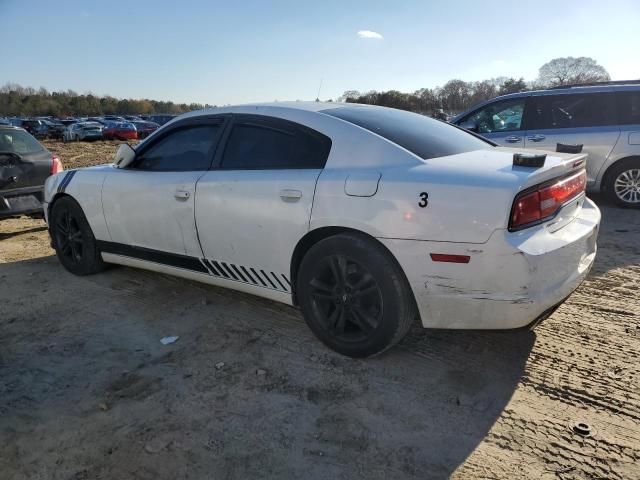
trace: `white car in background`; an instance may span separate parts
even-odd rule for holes
[[[63,142],[78,141],[100,140],[103,136],[103,125],[97,122],[80,122],[76,123],[73,123],[67,126],[63,133]]]
[[[583,281],[594,261],[600,212],[585,195],[585,155],[551,154],[529,158],[518,154],[522,150],[501,148],[462,129],[415,114],[381,107],[346,104],[296,102],[217,108],[184,114],[164,126],[134,148],[122,145],[113,164],[65,172],[48,178],[45,188],[45,211],[54,248],[65,269],[81,275],[99,272],[106,262],[139,267],[246,292],[300,307],[309,327],[329,347],[348,356],[361,357],[377,354],[401,340],[416,317],[427,328],[480,329],[511,329],[532,325],[549,315]],[[518,166],[522,159],[538,166]]]

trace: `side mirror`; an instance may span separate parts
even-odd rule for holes
[[[117,151],[114,159],[114,163],[117,168],[124,168],[128,166],[135,160],[136,154],[135,150],[130,145],[125,143],[120,145]]]
[[[469,120],[462,122],[458,125],[462,128],[473,132],[478,133],[478,126],[477,122]]]

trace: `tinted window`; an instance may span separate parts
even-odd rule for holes
[[[640,91],[631,91],[627,92],[616,92],[618,108],[618,118],[620,124],[640,124]]]
[[[545,129],[578,128],[611,125],[615,123],[614,106],[614,99],[612,94],[602,93],[596,94],[573,94],[540,96],[535,98],[536,110],[539,114],[532,118],[531,124],[527,129]]]
[[[28,133],[20,130],[4,129],[0,129],[0,152],[10,152],[18,154],[26,154],[42,152],[44,149],[37,140]]]
[[[378,107],[340,107],[322,110],[321,112],[347,121],[377,134],[391,141],[424,159],[453,155],[475,150],[489,148],[491,144],[453,126],[421,115],[395,109]]]
[[[221,127],[221,124],[186,127],[172,132],[154,144],[142,153],[140,158],[136,163],[135,168],[154,171],[190,171],[207,170],[210,166],[213,153]]]
[[[222,160],[221,167],[227,169],[276,169],[323,168],[329,153],[331,145],[329,138],[317,132],[297,124],[279,119],[267,118],[236,121],[227,142]]]
[[[516,131],[521,129],[525,102],[526,97],[496,102],[485,106],[468,116],[462,121],[474,123],[477,127],[477,132],[481,134],[486,133]]]

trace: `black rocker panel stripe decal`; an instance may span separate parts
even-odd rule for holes
[[[267,285],[264,281],[254,269],[255,268],[250,267],[250,269],[251,271],[264,287],[267,287]]]
[[[261,270],[257,271],[252,267],[247,267],[219,261],[166,252],[140,247],[105,241],[97,241],[98,248],[101,252],[114,254],[156,263],[210,275],[215,277],[289,293],[290,289],[290,280],[283,274],[278,274]],[[265,283],[265,279],[269,284]]]
[[[131,246],[118,243],[103,241],[97,241],[97,245],[100,251],[139,259],[183,269],[195,271],[201,273],[209,273],[207,269],[201,262],[199,258],[149,249],[143,247]]]

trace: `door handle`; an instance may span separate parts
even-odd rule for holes
[[[183,200],[190,198],[190,192],[185,190],[176,190],[174,194],[174,196],[176,199]]]
[[[292,189],[284,189],[280,191],[280,198],[284,201],[298,201],[302,196],[302,192],[298,190]]]
[[[513,135],[505,138],[504,140],[509,143],[514,143],[519,142],[521,141],[521,137]]]
[[[546,137],[543,135],[537,134],[535,135],[534,135],[527,137],[528,140],[534,142],[539,142],[545,139]]]

